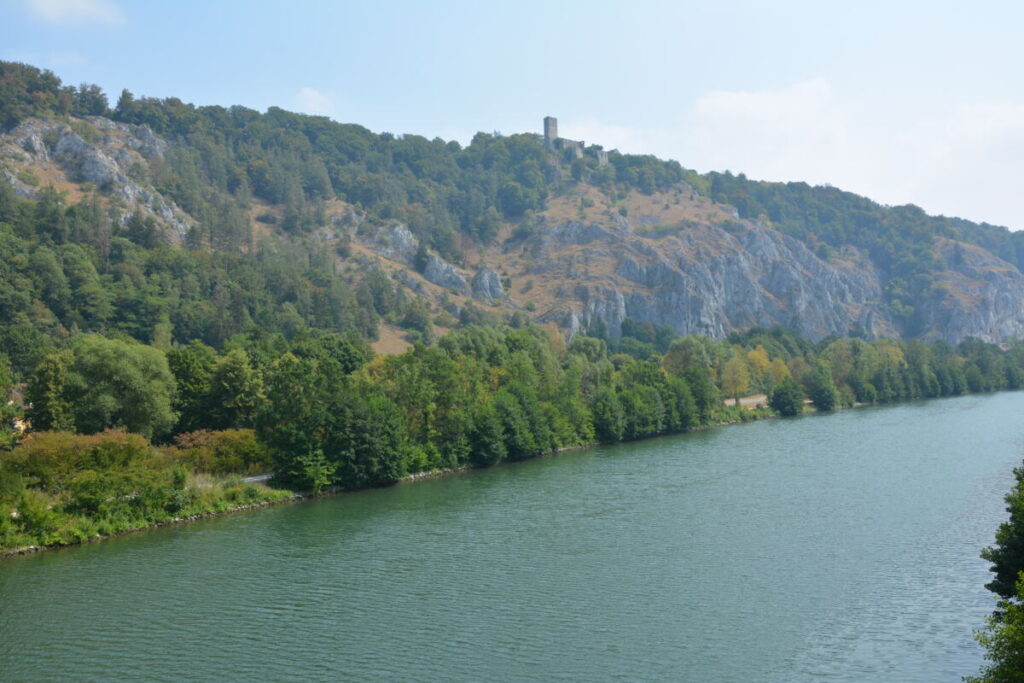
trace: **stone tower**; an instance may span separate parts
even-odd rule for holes
[[[555,142],[558,138],[557,124],[557,120],[555,117],[547,116],[543,119],[544,140],[545,146],[549,149],[554,149]]]

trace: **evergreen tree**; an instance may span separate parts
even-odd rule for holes
[[[31,406],[27,416],[35,430],[73,431],[75,427],[73,407],[68,397],[69,376],[74,362],[74,356],[68,349],[47,355],[36,368],[28,384],[26,397]]]
[[[257,411],[264,401],[262,374],[251,365],[248,354],[243,349],[233,349],[224,356],[217,360],[212,370],[208,400],[208,426],[217,429],[251,427]]]
[[[167,352],[168,365],[175,378],[176,386],[174,409],[179,413],[178,432],[188,432],[211,426],[209,411],[210,405],[211,382],[217,354],[214,349],[194,339],[189,345]]]

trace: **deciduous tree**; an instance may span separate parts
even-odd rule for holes
[[[769,407],[783,416],[793,416],[802,412],[803,407],[804,393],[799,383],[791,377],[787,377],[774,387],[769,396]]]

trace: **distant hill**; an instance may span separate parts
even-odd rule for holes
[[[626,320],[721,337],[756,326],[787,325],[816,340],[830,335],[897,336],[957,342],[972,336],[991,341],[1024,336],[1024,237],[999,227],[928,215],[915,206],[887,207],[835,188],[750,181],[742,175],[694,173],[674,162],[571,144],[547,145],[539,134],[476,135],[469,146],[411,135],[399,136],[272,108],[266,114],[241,107],[196,107],[174,98],[154,99],[122,92],[114,106],[96,85],[64,86],[54,74],[23,64],[0,63],[0,352],[25,365],[42,340],[93,330],[117,331],[153,344],[185,343],[194,338],[222,347],[234,335],[257,330],[293,336],[316,330],[351,332],[393,350],[459,324],[517,318],[547,323],[568,334],[583,330],[616,338]]]

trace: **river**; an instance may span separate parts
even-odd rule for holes
[[[983,586],[990,574],[978,554],[1005,515],[1002,499],[1024,454],[1024,393],[1000,393],[747,424],[611,447],[592,448],[512,465],[240,514],[0,562],[0,679],[148,680],[327,679],[448,680],[952,681],[977,671],[983,655],[971,636],[995,603]]]

